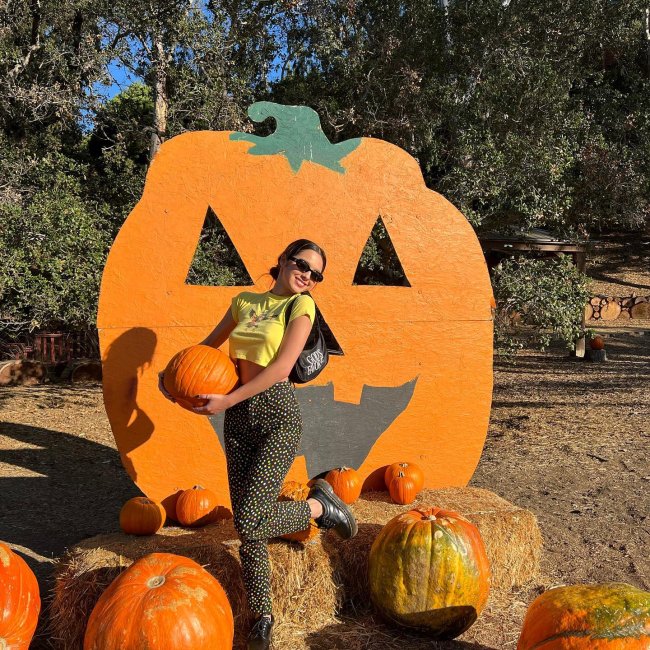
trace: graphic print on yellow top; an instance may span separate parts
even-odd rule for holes
[[[312,298],[306,295],[290,296],[279,296],[269,291],[261,294],[250,292],[242,292],[232,299],[231,310],[232,316],[237,324],[229,338],[229,356],[234,359],[246,359],[264,367],[268,366],[277,356],[285,330],[284,312],[290,301],[294,300],[289,322],[302,315],[308,315],[312,324],[315,318],[315,304]]]

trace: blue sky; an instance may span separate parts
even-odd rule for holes
[[[113,97],[130,85],[135,81],[141,80],[141,78],[131,74],[125,67],[115,62],[110,64],[108,69],[113,81],[112,85],[96,84],[95,86],[95,90],[109,99]]]

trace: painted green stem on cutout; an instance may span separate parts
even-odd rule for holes
[[[339,173],[346,173],[340,161],[352,151],[358,147],[361,142],[360,138],[351,139],[333,145],[322,131],[318,114],[311,108],[304,106],[287,106],[261,100],[251,105],[248,110],[249,117],[256,122],[261,122],[270,117],[274,118],[277,126],[275,132],[265,138],[251,134],[238,132],[231,134],[230,139],[236,141],[247,141],[255,144],[247,152],[253,155],[271,155],[280,154],[286,156],[293,171],[298,172],[303,162],[308,161],[321,165]]]

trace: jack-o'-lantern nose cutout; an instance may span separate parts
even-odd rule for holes
[[[411,287],[411,285],[406,276],[392,241],[381,216],[379,216],[366,243],[357,267],[353,281],[353,285],[374,285]]]
[[[232,241],[213,209],[208,207],[193,259],[184,284],[206,286],[254,286],[254,283]]]

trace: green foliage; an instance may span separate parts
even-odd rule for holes
[[[525,345],[537,346],[543,349],[547,347],[553,338],[560,339],[569,350],[583,333],[582,317],[589,295],[587,288],[588,278],[577,269],[568,256],[563,256],[558,259],[534,259],[521,257],[503,260],[494,270],[492,281],[497,306],[495,316],[495,347],[502,352],[511,352]]]
[[[230,239],[212,210],[209,210],[200,237],[195,254],[186,279],[186,283],[194,285],[215,286],[243,286],[252,284],[251,278],[245,268],[240,257]]]
[[[278,101],[297,104],[306,101],[324,117],[324,129],[335,140],[370,134],[400,145],[419,159],[428,185],[444,194],[477,226],[493,229],[544,227],[565,235],[580,235],[610,227],[638,229],[650,215],[650,178],[646,172],[650,156],[650,68],[644,36],[645,2],[631,1],[552,0],[502,3],[494,0],[450,1],[446,12],[438,4],[411,0],[394,4],[370,0],[350,2],[309,1],[288,33],[290,59],[273,91]]]
[[[364,248],[352,284],[371,285],[410,286],[384,224],[380,217],[376,223]]]
[[[79,166],[60,155],[54,154],[45,157],[34,172],[41,177],[42,185],[24,203],[0,204],[0,220],[3,225],[0,234],[0,335],[12,336],[43,327],[88,329],[94,325],[96,318],[96,305],[100,279],[109,239],[98,218],[96,207],[83,201],[80,190]]]
[[[315,108],[332,143],[361,136],[380,137],[406,149],[419,160],[428,186],[447,196],[479,230],[544,227],[562,235],[584,237],[604,230],[642,228],[650,213],[650,52],[645,33],[646,2],[639,0],[523,0],[515,2],[492,0],[387,3],[380,0],[220,0],[160,0],[70,0],[6,1],[0,8],[0,215],[3,221],[0,237],[0,323],[15,332],[34,327],[93,325],[99,279],[108,246],[142,192],[154,123],[168,136],[199,129],[269,132],[269,123],[254,127],[246,119],[246,109],[253,101],[266,100]],[[236,261],[223,232],[206,232],[188,281],[215,284],[241,283]],[[363,254],[357,281],[395,284],[403,281],[383,226],[375,228]],[[538,271],[522,270],[513,296],[525,296],[527,291],[547,291],[546,304],[580,302],[561,282],[542,287]],[[117,62],[141,80],[106,102],[97,82],[110,83],[110,62]],[[556,314],[542,318],[530,305],[524,313],[531,327],[554,333],[570,342],[576,332]],[[525,262],[503,264],[496,281],[508,285]],[[559,264],[548,277],[567,272]]]

